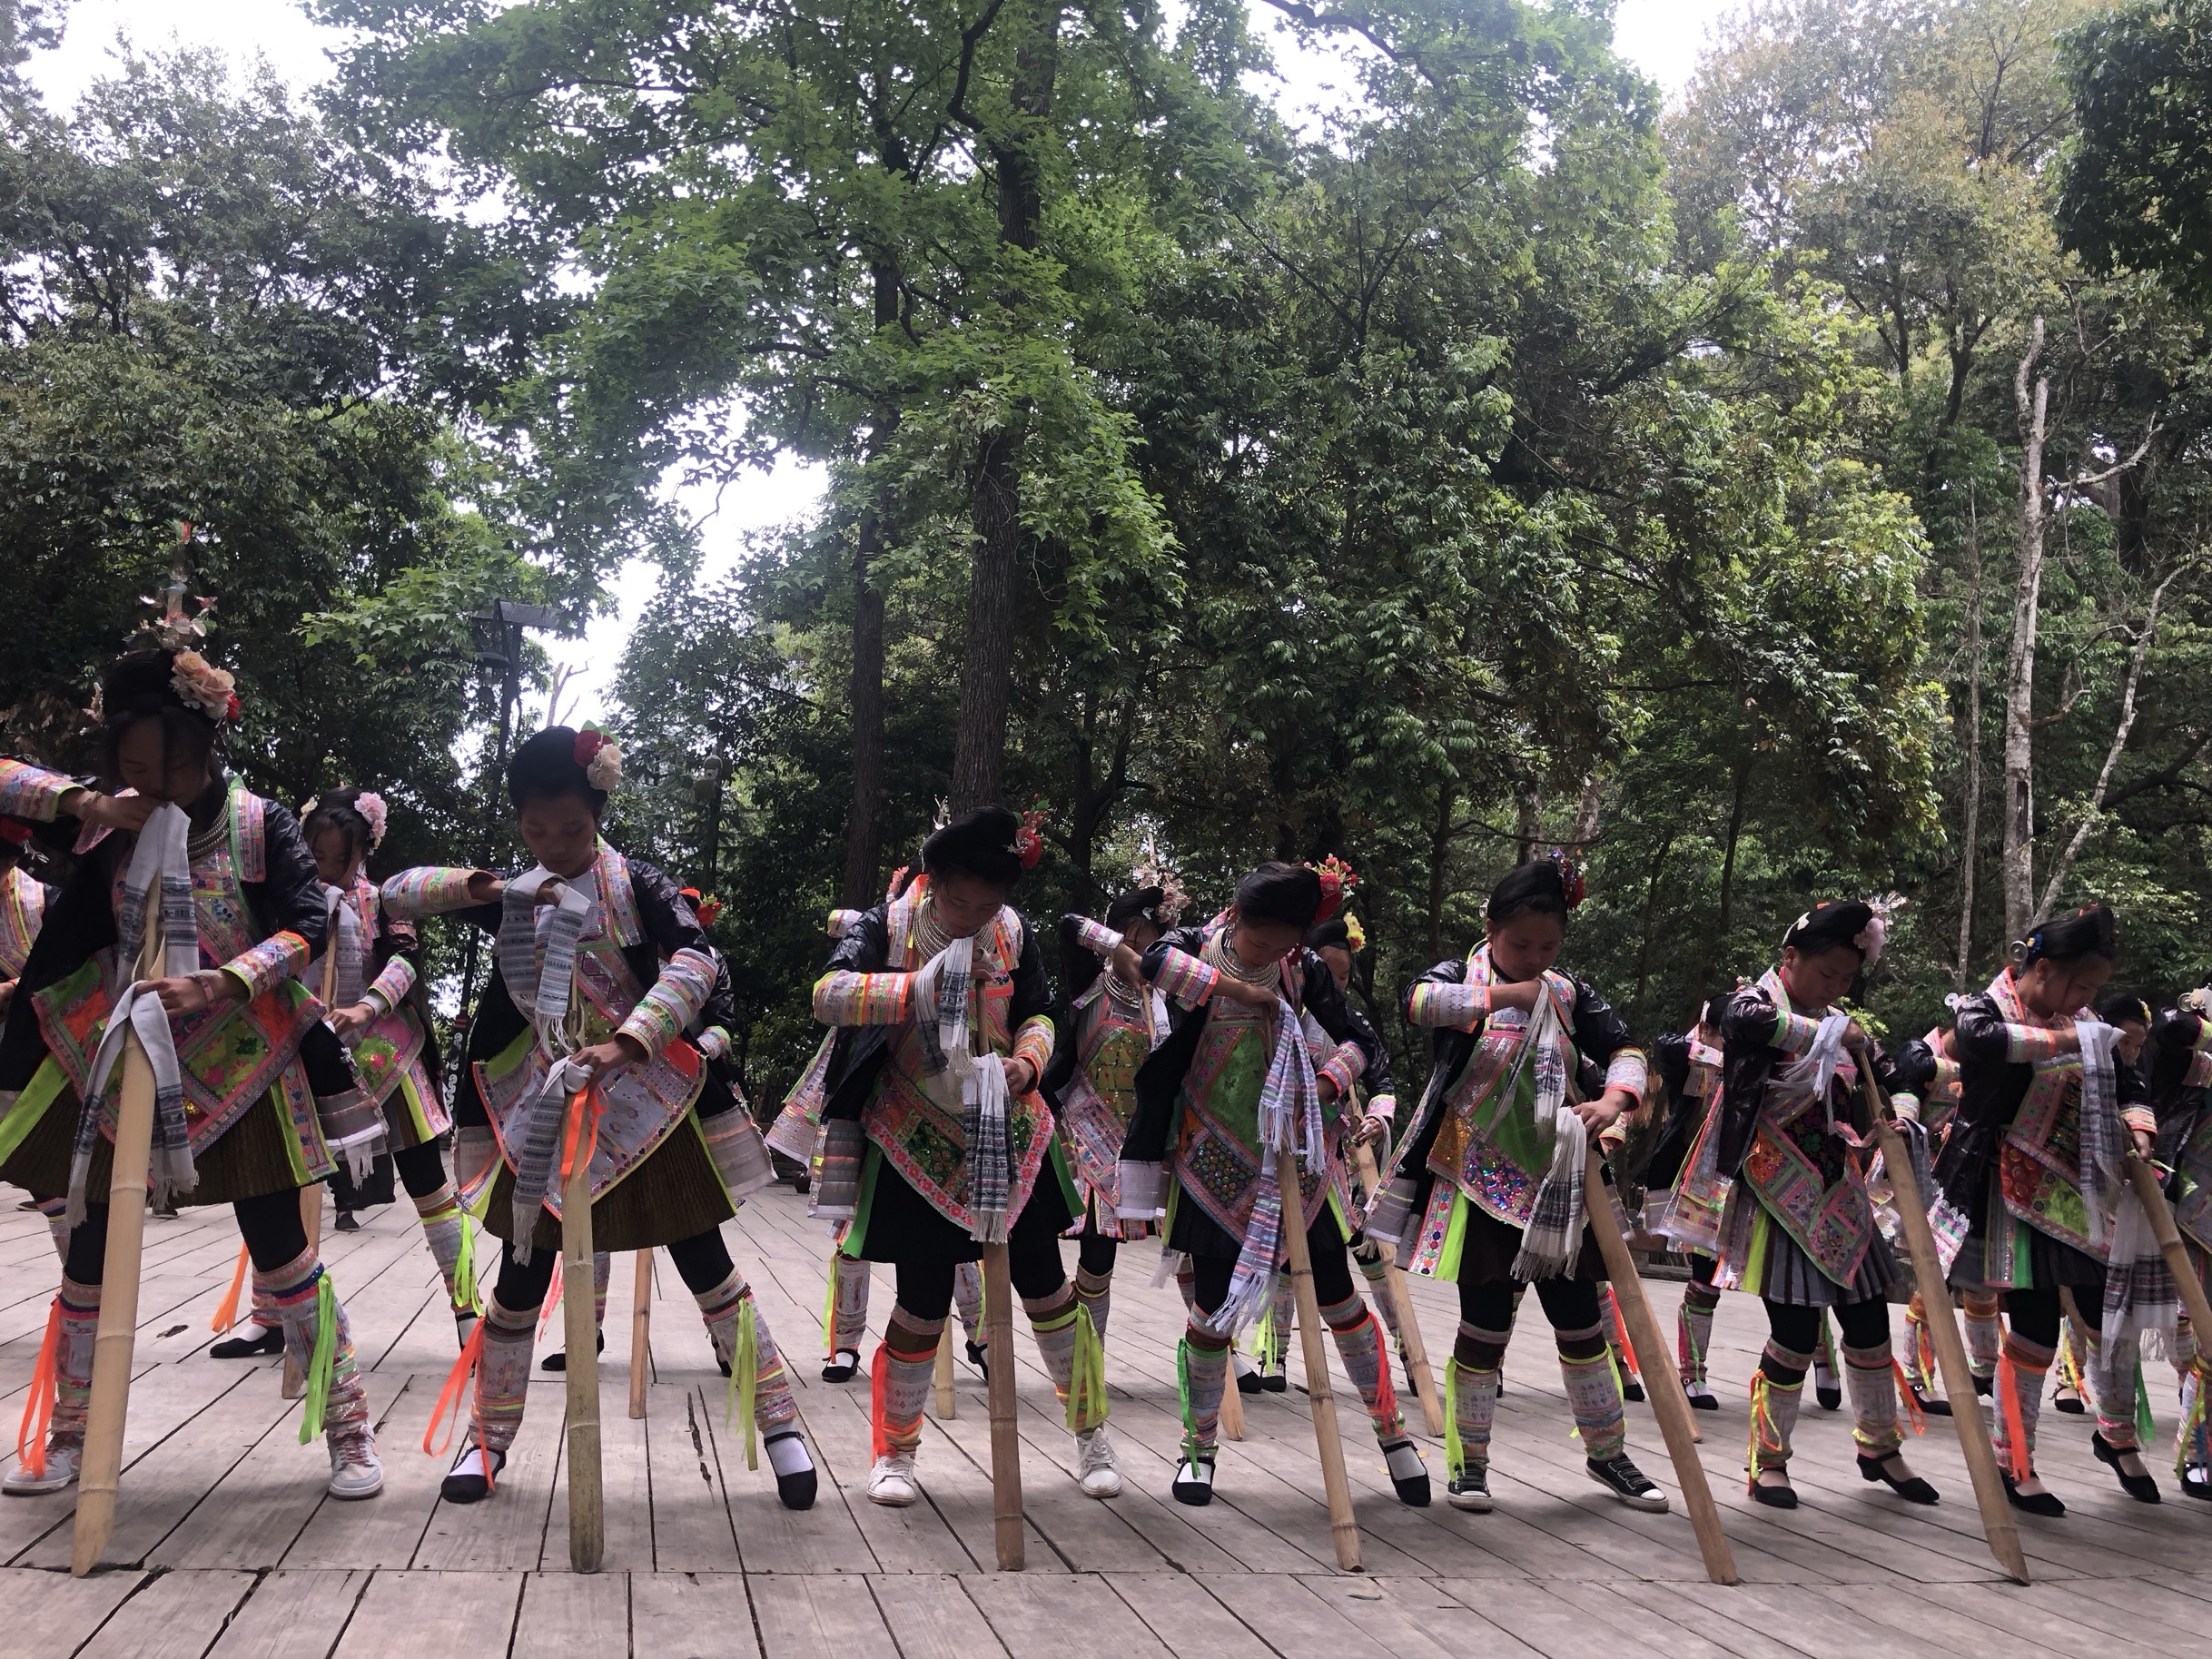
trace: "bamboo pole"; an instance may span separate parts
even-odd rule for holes
[[[152,1065],[134,1030],[126,1032],[121,1057],[121,1081],[109,1190],[101,1307],[96,1327],[85,1435],[79,1468],[79,1491],[73,1532],[71,1574],[82,1577],[95,1566],[112,1535],[118,1501],[138,1307],[155,1087]],[[159,911],[149,911],[135,972],[141,981],[156,973],[161,958]]]
[[[1710,1579],[1716,1584],[1733,1585],[1741,1581],[1700,1459],[1690,1405],[1682,1389],[1666,1379],[1646,1389],[1647,1397],[1658,1420]],[[1604,1182],[1600,1158],[1594,1145],[1587,1151],[1585,1173],[1585,1209],[1632,1345],[1643,1353],[1664,1354],[1664,1343]]]
[[[1245,1438],[1246,1426],[1241,1392],[1239,1388],[1236,1371],[1236,1349],[1232,1341],[1228,1372],[1219,1415],[1219,1427],[1223,1437],[1232,1441],[1241,1442]]]
[[[593,1249],[589,1160],[581,1155],[588,1131],[584,1120],[590,1093],[583,1091],[570,1099],[575,1167],[564,1182],[561,1220],[562,1272],[568,1290],[563,1299],[568,1417],[567,1441],[569,1547],[572,1570],[581,1574],[600,1571],[604,1543],[604,1517],[595,1299],[592,1294]]]
[[[1010,1572],[1022,1570],[1025,1564],[1025,1538],[1014,1366],[1012,1347],[1012,1291],[1007,1245],[1002,1243],[983,1246],[982,1263],[984,1283],[984,1318],[988,1367],[988,1387],[994,1536],[998,1569]]]
[[[653,1250],[648,1249],[637,1251],[633,1301],[628,1415],[632,1420],[646,1417],[649,1374],[649,1325],[654,1278]]]
[[[2019,1585],[2029,1582],[2027,1564],[1941,1266],[1907,1146],[1890,1119],[1869,1071],[1862,1068],[1861,1074],[1874,1136],[1892,1192],[1948,1399],[1991,1553],[2006,1574]]]
[[[2182,1305],[2202,1342],[2207,1339],[2202,1333],[2212,1332],[2212,1299],[2208,1299],[2154,1170],[2131,1149],[2127,1155],[2127,1172],[2135,1188],[2177,1286]]]
[[[934,1356],[933,1376],[935,1412],[940,1420],[955,1420],[956,1404],[954,1389],[953,1336],[955,1321],[948,1318],[942,1330]]]
[[[1391,1257],[1385,1261],[1385,1289],[1392,1301],[1407,1361],[1429,1435],[1443,1436],[1446,1426],[1442,1406],[1403,1270]],[[1371,1148],[1354,1140],[1352,1149],[1356,1173],[1370,1202],[1381,1182]]]
[[[324,1188],[320,1182],[311,1182],[299,1190],[299,1203],[302,1229],[309,1254],[319,1257]],[[306,1377],[301,1366],[288,1346],[282,1361],[281,1395],[285,1400],[302,1398],[306,1391]]]
[[[1296,1315],[1336,1556],[1339,1569],[1348,1572],[1362,1570],[1360,1544],[1354,1513],[1312,1277],[1312,1265],[1295,1163],[1287,1152],[1278,1154],[1287,1167],[1283,1227],[1287,1235]]]

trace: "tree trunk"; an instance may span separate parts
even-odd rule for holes
[[[1444,954],[1443,912],[1447,884],[1447,858],[1452,839],[1451,822],[1456,801],[1456,784],[1448,775],[1439,781],[1436,816],[1432,826],[1427,916],[1429,961],[1439,961]]]
[[[1648,963],[1656,909],[1660,878],[1674,838],[1674,833],[1669,833],[1660,842],[1654,851],[1650,866],[1637,962],[1637,981],[1632,1023],[1639,1030],[1643,1029],[1648,981]]]
[[[871,583],[870,569],[884,543],[884,501],[870,499],[857,528],[852,572],[854,606],[851,696],[852,792],[841,895],[845,908],[867,908],[875,902],[882,873],[884,724],[884,610],[883,597]],[[897,321],[898,289],[895,270],[880,262],[873,268],[875,327],[879,332]],[[870,459],[879,454],[898,425],[898,411],[894,407],[879,414],[869,445]]]
[[[1578,861],[1582,859],[1587,846],[1597,838],[1601,821],[1605,783],[1600,774],[1594,772],[1585,776],[1575,815],[1570,829],[1567,844],[1570,851]]]
[[[1708,968],[1718,966],[1719,953],[1724,952],[1732,926],[1735,864],[1749,784],[1754,762],[1754,752],[1747,750],[1738,766],[1726,834],[1715,934],[1707,953]]]
[[[1004,753],[1011,698],[1014,591],[1021,562],[1022,536],[1019,515],[1019,467],[1023,429],[1019,418],[983,439],[973,473],[975,554],[973,565],[951,805],[955,814],[996,802],[1002,795]],[[1010,125],[988,141],[998,179],[1001,243],[1028,252],[1037,247],[1042,211],[1042,148],[1052,107],[1062,0],[1037,0],[1027,35],[1016,51]],[[1002,296],[1010,310],[1019,313],[1023,297],[1017,292]]]
[[[2033,377],[2046,340],[2044,320],[2034,320],[2029,349],[2016,372],[2015,391],[2023,439],[2019,513],[2018,561],[2012,636],[2009,665],[2003,764],[2006,795],[2003,867],[2007,940],[2022,940],[2029,930],[2035,902],[2033,888],[2032,698],[2044,544],[2043,453],[2046,439],[2049,391],[2048,377]]]
[[[1958,944],[1953,990],[1964,992],[1970,973],[1973,921],[1980,836],[1983,751],[1981,697],[1983,662],[1981,634],[1982,605],[1982,575],[1977,504],[1970,483],[1969,499],[1969,548],[1971,584],[1968,617],[1967,642],[1969,670],[1967,721],[1967,764]]]
[[[1536,856],[1536,849],[1543,840],[1543,801],[1540,786],[1533,780],[1525,780],[1519,792],[1518,810],[1516,865],[1528,863]]]

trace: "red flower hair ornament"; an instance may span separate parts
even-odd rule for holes
[[[1043,845],[1041,829],[1047,815],[1046,808],[1037,805],[1022,815],[1012,849],[1024,871],[1033,869],[1042,856]]]
[[[1358,884],[1358,878],[1354,869],[1333,854],[1318,864],[1309,864],[1308,867],[1315,871],[1321,886],[1321,902],[1315,916],[1316,924],[1332,920],[1349,899]]]
[[[1570,910],[1579,905],[1586,893],[1585,878],[1581,868],[1565,848],[1555,845],[1548,854],[1561,878],[1565,903]]]
[[[590,725],[577,731],[572,752],[576,762],[585,768],[588,782],[593,789],[610,793],[622,780],[622,755],[618,747],[605,733]]]

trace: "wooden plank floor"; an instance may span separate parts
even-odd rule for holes
[[[726,1234],[790,1362],[824,1477],[816,1508],[791,1516],[725,1422],[725,1390],[689,1298],[664,1260],[652,1308],[654,1377],[645,1421],[625,1416],[632,1270],[615,1271],[604,1363],[607,1538],[603,1575],[568,1574],[560,1379],[542,1375],[498,1495],[480,1507],[444,1507],[422,1440],[454,1348],[434,1269],[406,1204],[372,1211],[360,1232],[325,1235],[380,1422],[388,1490],[375,1502],[342,1506],[323,1496],[324,1451],[297,1444],[298,1407],[280,1399],[276,1365],[212,1360],[209,1325],[239,1250],[227,1208],[149,1220],[137,1368],[113,1565],[82,1582],[65,1575],[74,1496],[0,1502],[0,1654],[239,1659],[245,1655],[586,1656],[966,1659],[1096,1653],[1333,1659],[1479,1653],[1547,1659],[1823,1655],[1911,1658],[2212,1654],[2204,1573],[2212,1557],[2212,1505],[2136,1506],[2091,1459],[2084,1419],[2046,1415],[2043,1468],[2073,1508],[2063,1521],[2021,1520],[2036,1584],[2013,1587],[1991,1568],[1955,1438],[1940,1418],[1908,1450],[1946,1501],[1915,1510],[1857,1478],[1845,1417],[1807,1409],[1794,1467],[1804,1506],[1788,1515],[1755,1508],[1742,1495],[1745,1382],[1764,1336],[1760,1308],[1742,1296],[1723,1299],[1712,1366],[1724,1409],[1702,1417],[1704,1458],[1746,1582],[1729,1591],[1707,1585],[1686,1518],[1631,1514],[1585,1478],[1545,1328],[1532,1304],[1509,1354],[1492,1470],[1496,1512],[1463,1516],[1442,1503],[1442,1446],[1424,1442],[1438,1499],[1425,1512],[1397,1506],[1356,1397],[1338,1381],[1368,1571],[1335,1570],[1304,1393],[1249,1398],[1247,1439],[1223,1447],[1216,1503],[1192,1511],[1166,1496],[1179,1437],[1173,1356],[1182,1312],[1171,1288],[1150,1289],[1155,1247],[1129,1251],[1109,1328],[1108,1368],[1126,1491],[1108,1504],[1084,1499],[1035,1349],[1017,1329],[1030,1565],[1020,1576],[994,1573],[982,1379],[962,1366],[955,1420],[929,1422],[920,1464],[927,1501],[900,1512],[867,1505],[867,1385],[818,1379],[827,1239],[785,1188],[751,1202]],[[43,1220],[0,1201],[0,1399],[21,1410],[57,1272]],[[1432,1353],[1447,1351],[1457,1311],[1449,1290],[1417,1281],[1414,1295]],[[1631,1451],[1663,1485],[1674,1482],[1648,1408],[1629,1407]],[[2162,1436],[2176,1417],[2170,1368],[2147,1366]],[[891,1308],[888,1274],[875,1285],[873,1329]],[[1652,1286],[1670,1331],[1678,1286]]]

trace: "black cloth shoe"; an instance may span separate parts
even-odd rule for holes
[[[1923,1414],[1931,1417],[1950,1417],[1953,1415],[1952,1407],[1947,1399],[1930,1397],[1914,1388],[1912,1394],[1914,1401]]]
[[[1823,1411],[1833,1412],[1839,1410],[1842,1402],[1842,1392],[1840,1386],[1822,1387],[1816,1384],[1814,1392],[1817,1405]]]
[[[2052,1401],[2052,1408],[2059,1413],[2069,1415],[2086,1415],[2086,1407],[2080,1396],[2075,1392],[2055,1396]]]
[[[2119,1458],[2126,1454],[2122,1449],[2112,1447],[2098,1431],[2092,1435],[2092,1450],[2097,1459],[2113,1469],[2122,1489],[2130,1497],[2139,1502],[2155,1505],[2163,1501],[2155,1478],[2148,1474],[2131,1476],[2120,1469]]]
[[[1289,1388],[1286,1358],[1279,1362],[1274,1369],[1260,1374],[1259,1387],[1262,1391],[1271,1393],[1286,1393]]]
[[[2055,1494],[2048,1492],[2035,1495],[2024,1495],[2019,1491],[2011,1476],[2000,1471],[2008,1500],[2011,1506],[2028,1514],[2054,1518],[2066,1515],[2066,1506]]]
[[[482,1501],[492,1490],[491,1481],[481,1474],[451,1472],[442,1480],[440,1491],[441,1501],[453,1504],[467,1505]],[[491,1470],[494,1477],[504,1471],[507,1457],[506,1452],[493,1452],[491,1456]],[[463,1460],[479,1448],[470,1447],[462,1455]]]
[[[549,1373],[566,1373],[566,1351],[558,1351],[546,1356],[540,1362],[541,1370]],[[597,1335],[596,1351],[603,1354],[605,1348],[604,1331]]]
[[[2199,1500],[2212,1500],[2212,1466],[2192,1463],[2185,1466],[2179,1478],[2180,1488],[2186,1496]]]
[[[1763,1506],[1785,1510],[1793,1510],[1799,1506],[1798,1496],[1785,1477],[1782,1485],[1764,1485],[1753,1476],[1749,1483],[1749,1495],[1754,1502]]]
[[[964,1346],[967,1361],[988,1381],[988,1349],[986,1345],[967,1341]]]
[[[818,1487],[817,1471],[811,1467],[790,1475],[776,1474],[775,1477],[779,1502],[787,1509],[799,1512],[810,1509],[815,1502]],[[781,1441],[790,1439],[804,1440],[796,1429],[785,1429],[764,1437],[764,1447],[772,1447]]]
[[[1214,1460],[1209,1457],[1201,1459],[1186,1458],[1179,1463],[1170,1490],[1175,1501],[1191,1506],[1210,1506],[1213,1493]]]
[[[1645,1392],[1639,1379],[1632,1373],[1624,1373],[1622,1379],[1622,1391],[1624,1401],[1631,1403],[1640,1403],[1645,1400]]]
[[[1994,1376],[1984,1376],[1978,1374],[1973,1378],[1975,1391],[1978,1396],[1984,1397],[1993,1397]]]
[[[261,1328],[258,1335],[246,1338],[235,1338],[213,1344],[208,1351],[211,1358],[224,1359],[250,1358],[278,1356],[283,1352],[283,1336],[281,1328]]]
[[[1431,1503],[1430,1479],[1414,1442],[1408,1437],[1396,1440],[1382,1447],[1387,1471],[1399,1501],[1408,1506],[1427,1507]]]
[[[821,1377],[825,1382],[844,1383],[852,1379],[859,1368],[859,1356],[857,1351],[850,1348],[838,1350],[822,1365]]]
[[[336,1231],[351,1232],[360,1230],[360,1224],[354,1213],[351,1211],[342,1211],[338,1214],[334,1225]]]
[[[1871,1458],[1862,1455],[1857,1457],[1857,1466],[1863,1480],[1883,1483],[1906,1501],[1921,1505],[1934,1505],[1940,1501],[1939,1495],[1930,1483],[1918,1476],[1909,1476],[1901,1480],[1891,1475],[1888,1464],[1900,1454],[1891,1453],[1881,1458]]]
[[[1606,1459],[1587,1459],[1586,1469],[1592,1478],[1629,1506],[1653,1513],[1664,1513],[1670,1507],[1665,1494],[1646,1477],[1624,1453]]]

